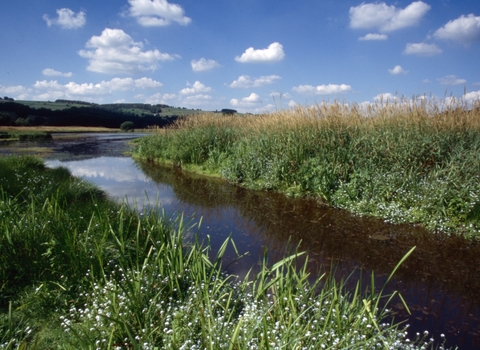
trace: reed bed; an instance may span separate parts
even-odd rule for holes
[[[159,208],[148,212],[139,212],[111,201],[100,191],[87,183],[71,177],[66,169],[46,169],[41,161],[32,156],[0,158],[0,349],[304,349],[433,349],[433,341],[426,332],[408,341],[404,325],[382,321],[391,314],[385,305],[398,295],[382,295],[375,286],[361,286],[360,282],[351,290],[346,290],[344,282],[337,282],[326,274],[314,278],[313,284],[305,266],[300,263],[301,252],[295,252],[272,266],[264,256],[259,274],[242,280],[223,272],[222,258],[227,246],[235,244],[231,239],[227,239],[214,258],[209,258],[210,247],[185,234],[192,227],[186,227],[181,218],[166,218]],[[409,250],[389,278],[413,250]]]
[[[154,136],[143,138],[137,145],[133,155],[152,161],[167,162],[184,168],[220,175],[229,181],[249,188],[279,191],[294,196],[312,196],[329,205],[360,214],[378,216],[395,223],[419,223],[431,230],[477,237],[480,231],[480,102],[468,103],[462,100],[451,99],[440,102],[425,99],[389,101],[366,105],[344,104],[336,102],[297,107],[266,114],[224,116],[217,114],[203,114],[180,119],[173,125]]]

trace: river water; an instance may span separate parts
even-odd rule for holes
[[[57,134],[52,142],[1,144],[0,153],[40,153],[51,167],[64,166],[73,174],[96,184],[118,201],[126,200],[139,210],[159,205],[168,216],[183,215],[186,223],[202,222],[200,226],[192,226],[189,231],[198,234],[200,239],[211,242],[213,252],[231,235],[240,254],[249,253],[238,261],[233,249],[229,249],[225,264],[228,271],[241,277],[251,268],[255,269],[266,250],[272,262],[284,256],[285,252],[298,246],[309,253],[309,269],[314,276],[335,266],[338,278],[350,278],[352,285],[360,278],[368,285],[372,271],[375,271],[375,283],[380,288],[401,257],[415,245],[415,251],[400,268],[388,286],[387,291],[399,290],[410,308],[411,316],[404,311],[400,299],[395,299],[391,305],[397,314],[396,320],[405,320],[411,336],[428,330],[434,339],[441,339],[441,333],[447,337],[447,345],[458,345],[460,349],[480,349],[480,243],[467,242],[461,238],[429,233],[414,225],[393,225],[374,218],[362,218],[340,210],[322,207],[312,200],[287,198],[280,194],[245,190],[219,180],[182,172],[178,170],[135,161],[122,153],[129,149],[126,142],[139,134],[81,134],[77,135]]]

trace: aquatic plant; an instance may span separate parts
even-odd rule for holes
[[[242,280],[223,272],[222,257],[229,245],[236,247],[232,239],[227,239],[213,259],[209,258],[210,246],[201,244],[193,238],[186,239],[183,219],[162,216],[160,208],[146,212],[139,212],[113,202],[88,183],[71,177],[66,169],[47,169],[40,160],[32,157],[0,158],[0,281],[0,349],[34,348],[149,349],[237,349],[324,348],[423,349],[432,347],[432,340],[425,334],[411,340],[407,340],[404,325],[381,321],[390,314],[385,305],[397,295],[386,296],[376,292],[374,284],[365,290],[358,282],[353,290],[346,289],[344,282],[337,282],[327,273],[311,280],[305,265],[301,264],[303,253],[297,252],[272,265],[265,256],[258,274]]]
[[[183,168],[218,174],[230,181],[249,188],[279,191],[294,196],[311,196],[330,205],[363,215],[378,216],[392,222],[420,223],[431,230],[475,236],[480,232],[478,216],[480,185],[480,101],[470,104],[460,100],[451,99],[441,102],[418,99],[363,105],[332,103],[325,103],[256,115],[233,115],[203,114],[180,119],[172,127],[140,140],[134,151],[135,157],[161,162],[172,163]]]

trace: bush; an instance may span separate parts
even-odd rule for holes
[[[134,131],[134,123],[131,121],[127,121],[123,123],[122,123],[120,127],[121,130],[124,131]]]

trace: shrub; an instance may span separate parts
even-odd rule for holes
[[[134,123],[131,121],[125,121],[127,122],[123,122],[120,127],[121,130],[124,131],[128,132],[129,131],[134,131]]]

